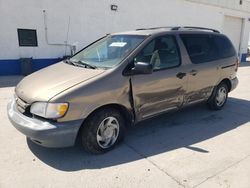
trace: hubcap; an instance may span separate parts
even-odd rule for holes
[[[218,90],[216,98],[216,104],[219,106],[221,106],[225,103],[227,95],[227,91],[226,88],[222,87]]]
[[[119,133],[119,125],[118,120],[114,117],[107,117],[101,122],[97,131],[97,142],[100,147],[106,149],[112,146],[116,141],[118,137]]]

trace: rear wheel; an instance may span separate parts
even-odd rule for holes
[[[110,108],[106,108],[101,110],[100,110],[93,114],[88,118],[83,126],[81,133],[82,140],[82,144],[85,150],[91,153],[104,153],[111,150],[112,149],[123,139],[125,130],[124,119],[120,113],[116,110]]]
[[[218,85],[215,89],[210,99],[209,98],[208,104],[210,108],[210,109],[215,110],[221,110],[226,103],[227,102],[228,94],[228,88],[227,84],[223,83],[222,83]]]

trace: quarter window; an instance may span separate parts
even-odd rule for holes
[[[159,37],[151,41],[138,55],[135,59],[135,62],[144,62],[148,63],[153,64],[154,70],[158,70],[163,69],[176,67],[180,65],[181,61],[179,50],[174,36],[165,36],[163,37]]]
[[[214,36],[214,39],[215,43],[217,46],[219,50],[220,56],[220,58],[226,58],[231,57],[236,55],[236,51],[235,51],[234,47],[228,38],[224,36]]]

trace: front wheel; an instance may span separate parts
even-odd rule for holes
[[[82,144],[85,150],[91,153],[95,153],[96,154],[100,153],[104,153],[114,148],[117,143],[123,139],[125,130],[124,119],[120,113],[116,110],[108,108],[106,108],[98,111],[90,116],[84,124],[81,133],[82,140]]]
[[[208,102],[208,107],[209,105],[210,109],[215,110],[221,110],[226,103],[227,102],[228,94],[228,88],[227,84],[223,83],[219,84],[215,89],[215,90],[212,95]]]

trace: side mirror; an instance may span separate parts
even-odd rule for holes
[[[153,65],[149,63],[143,62],[135,62],[134,64],[134,68],[132,70],[133,73],[136,74],[152,74],[153,70]]]

